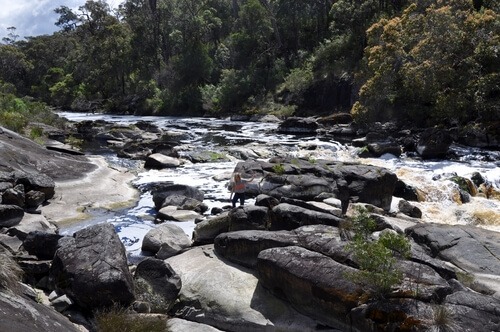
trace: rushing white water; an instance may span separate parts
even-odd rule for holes
[[[161,117],[118,116],[78,113],[59,113],[71,121],[103,120],[125,126],[141,121],[151,122],[163,130],[180,134],[187,138],[180,142],[188,148],[200,148],[209,151],[223,151],[243,147],[260,153],[260,159],[271,158],[273,149],[279,149],[292,156],[310,159],[329,159],[343,161],[353,161],[385,167],[393,171],[404,182],[417,188],[424,194],[425,200],[421,202],[411,202],[423,211],[422,221],[455,224],[473,224],[500,232],[500,197],[492,199],[476,196],[469,203],[461,204],[458,199],[458,186],[448,179],[454,175],[470,178],[474,172],[478,172],[498,191],[500,187],[500,168],[498,162],[484,161],[481,156],[488,155],[490,160],[499,160],[500,153],[460,147],[453,147],[463,156],[457,161],[442,160],[438,161],[424,161],[403,156],[399,158],[386,154],[380,158],[358,158],[356,148],[329,139],[278,134],[273,131],[279,126],[275,123],[245,122],[233,122],[227,119]],[[153,170],[140,170],[133,184],[140,186],[150,183],[164,181],[196,187],[205,193],[204,203],[209,206],[208,213],[215,207],[222,207],[229,204],[229,194],[226,188],[226,184],[239,159],[233,158],[229,161],[192,164],[188,162],[175,169]],[[145,234],[156,225],[152,222],[156,213],[150,193],[144,193],[134,209],[106,214],[95,219],[100,222],[104,220],[114,224],[120,237],[131,255],[140,254],[141,242]],[[194,220],[186,222],[172,222],[181,227],[190,236],[194,228]],[[110,162],[123,164],[123,160],[110,155]],[[69,234],[83,225],[81,224],[62,231]],[[392,207],[396,213],[399,199],[394,197]],[[252,205],[252,199],[247,202]]]

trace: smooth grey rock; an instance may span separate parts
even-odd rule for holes
[[[173,307],[173,314],[177,317],[209,325],[225,331],[287,331],[294,332],[311,331],[316,329],[317,322],[297,312],[288,304],[276,298],[263,289],[253,271],[227,263],[216,255],[211,244],[193,248],[183,253],[165,260],[181,278],[182,284],[178,303]]]
[[[142,243],[142,250],[150,252],[156,255],[157,258],[164,259],[174,255],[191,246],[191,241],[180,226],[172,224],[162,224],[147,232]]]
[[[24,210],[20,207],[16,205],[8,205],[0,204],[0,227],[9,227],[14,226],[20,223],[23,218],[24,214]]]

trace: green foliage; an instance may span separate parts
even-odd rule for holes
[[[367,209],[360,206],[355,206],[355,215],[351,218],[350,223],[351,224],[350,228],[354,235],[354,240],[359,240],[364,241],[368,240],[369,236],[375,231],[376,227],[376,223],[370,215]]]
[[[81,149],[83,145],[84,141],[83,139],[80,139],[73,136],[70,136],[65,139],[65,143],[68,144],[73,147],[79,149]]]
[[[0,252],[0,289],[4,290],[13,291],[17,291],[19,287],[23,273],[22,269],[20,267],[17,263],[11,256],[4,252]]]
[[[399,16],[388,19],[382,19],[367,29],[368,45],[365,51],[364,68],[359,77],[362,82],[358,101],[353,108],[353,112],[358,120],[365,121],[396,119],[413,122],[419,125],[430,125],[450,121],[459,123],[482,118],[490,120],[499,117],[498,108],[498,68],[500,63],[497,56],[492,56],[494,47],[498,47],[500,29],[498,13],[488,10],[478,12],[472,7],[472,3],[457,0],[433,3],[427,7],[422,4],[412,4]],[[491,67],[494,62],[496,68]]]
[[[403,235],[395,234],[388,232],[383,232],[378,240],[371,240],[371,235],[376,227],[376,223],[370,216],[367,210],[362,208],[357,208],[355,217],[351,218],[349,226],[343,225],[343,230],[354,232],[353,241],[346,247],[353,252],[354,261],[359,265],[359,271],[355,273],[351,276],[355,281],[368,287],[376,297],[382,297],[389,293],[393,286],[401,282],[403,275],[401,271],[397,268],[397,262],[396,255],[405,258],[410,256],[410,243]]]
[[[285,172],[285,167],[281,164],[276,164],[272,166],[273,172],[279,175],[283,175]]]
[[[411,255],[411,245],[407,238],[404,235],[393,232],[382,232],[378,240],[382,245],[390,250],[395,254],[396,254],[400,257],[405,258],[409,258]]]
[[[14,28],[0,47],[0,79],[15,86],[16,96],[32,96],[53,106],[86,111],[98,105],[105,112],[152,114],[220,115],[230,113],[274,114],[284,118],[293,114],[317,113],[350,108],[357,122],[397,120],[415,125],[430,125],[472,121],[491,122],[500,120],[500,82],[498,49],[500,32],[498,1],[436,0],[421,1],[411,0],[389,1],[385,0],[269,1],[182,0],[162,1],[125,0],[115,13],[105,1],[87,1],[76,10],[63,6],[57,8],[59,32],[49,36],[29,37],[20,42]],[[15,127],[22,127],[17,116],[7,115],[7,120]]]
[[[130,313],[125,308],[117,306],[96,312],[95,317],[98,332],[163,332],[166,328],[166,319],[158,316],[142,316]]]

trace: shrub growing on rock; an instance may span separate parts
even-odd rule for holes
[[[394,285],[400,283],[403,277],[402,273],[397,267],[397,261],[396,256],[404,258],[410,256],[410,242],[402,235],[389,232],[383,232],[377,240],[372,240],[371,235],[376,227],[376,223],[370,216],[367,210],[362,208],[358,208],[357,213],[351,220],[350,228],[353,233],[352,242],[346,247],[352,251],[354,260],[358,265],[359,271],[355,273],[351,276],[354,281],[364,285],[370,289],[375,297],[383,297],[389,293]]]

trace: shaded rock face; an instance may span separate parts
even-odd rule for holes
[[[6,205],[0,204],[0,227],[9,227],[14,226],[20,223],[23,218],[24,214],[24,210],[20,207],[16,205]]]
[[[278,132],[282,133],[291,134],[316,134],[316,132],[319,127],[318,123],[312,118],[290,117],[285,120],[281,122],[278,128]]]
[[[305,225],[322,224],[336,226],[338,226],[341,219],[329,213],[319,212],[286,203],[282,203],[272,209],[272,217],[271,230],[291,230]]]
[[[138,290],[137,298],[141,300],[151,303],[152,312],[165,313],[172,307],[178,295],[182,285],[180,278],[166,262],[162,260],[153,258],[147,258],[138,264],[138,265],[134,275],[134,280]]]
[[[23,247],[29,254],[34,255],[39,259],[53,259],[55,253],[58,248],[58,242],[62,236],[58,234],[49,233],[37,231],[29,233],[23,242]]]
[[[86,228],[75,233],[73,238],[62,238],[59,244],[60,248],[56,252],[50,272],[49,278],[53,288],[59,292],[67,294],[77,304],[84,309],[91,310],[104,307],[111,307],[115,302],[126,306],[134,301],[134,290],[132,276],[128,269],[125,249],[112,225],[105,223]]]
[[[261,252],[258,257],[257,269],[259,273],[259,279],[267,289],[271,290],[276,296],[285,299],[302,312],[323,322],[327,322],[331,326],[345,330],[349,330],[351,325],[348,319],[349,312],[358,305],[364,294],[362,288],[345,277],[349,272],[354,273],[353,269],[338,263],[326,256],[300,247],[288,247],[267,249]]]
[[[445,157],[448,152],[450,146],[453,141],[452,137],[445,131],[433,129],[429,129],[421,133],[420,137],[416,145],[416,150],[421,157],[425,159],[441,158]]]

